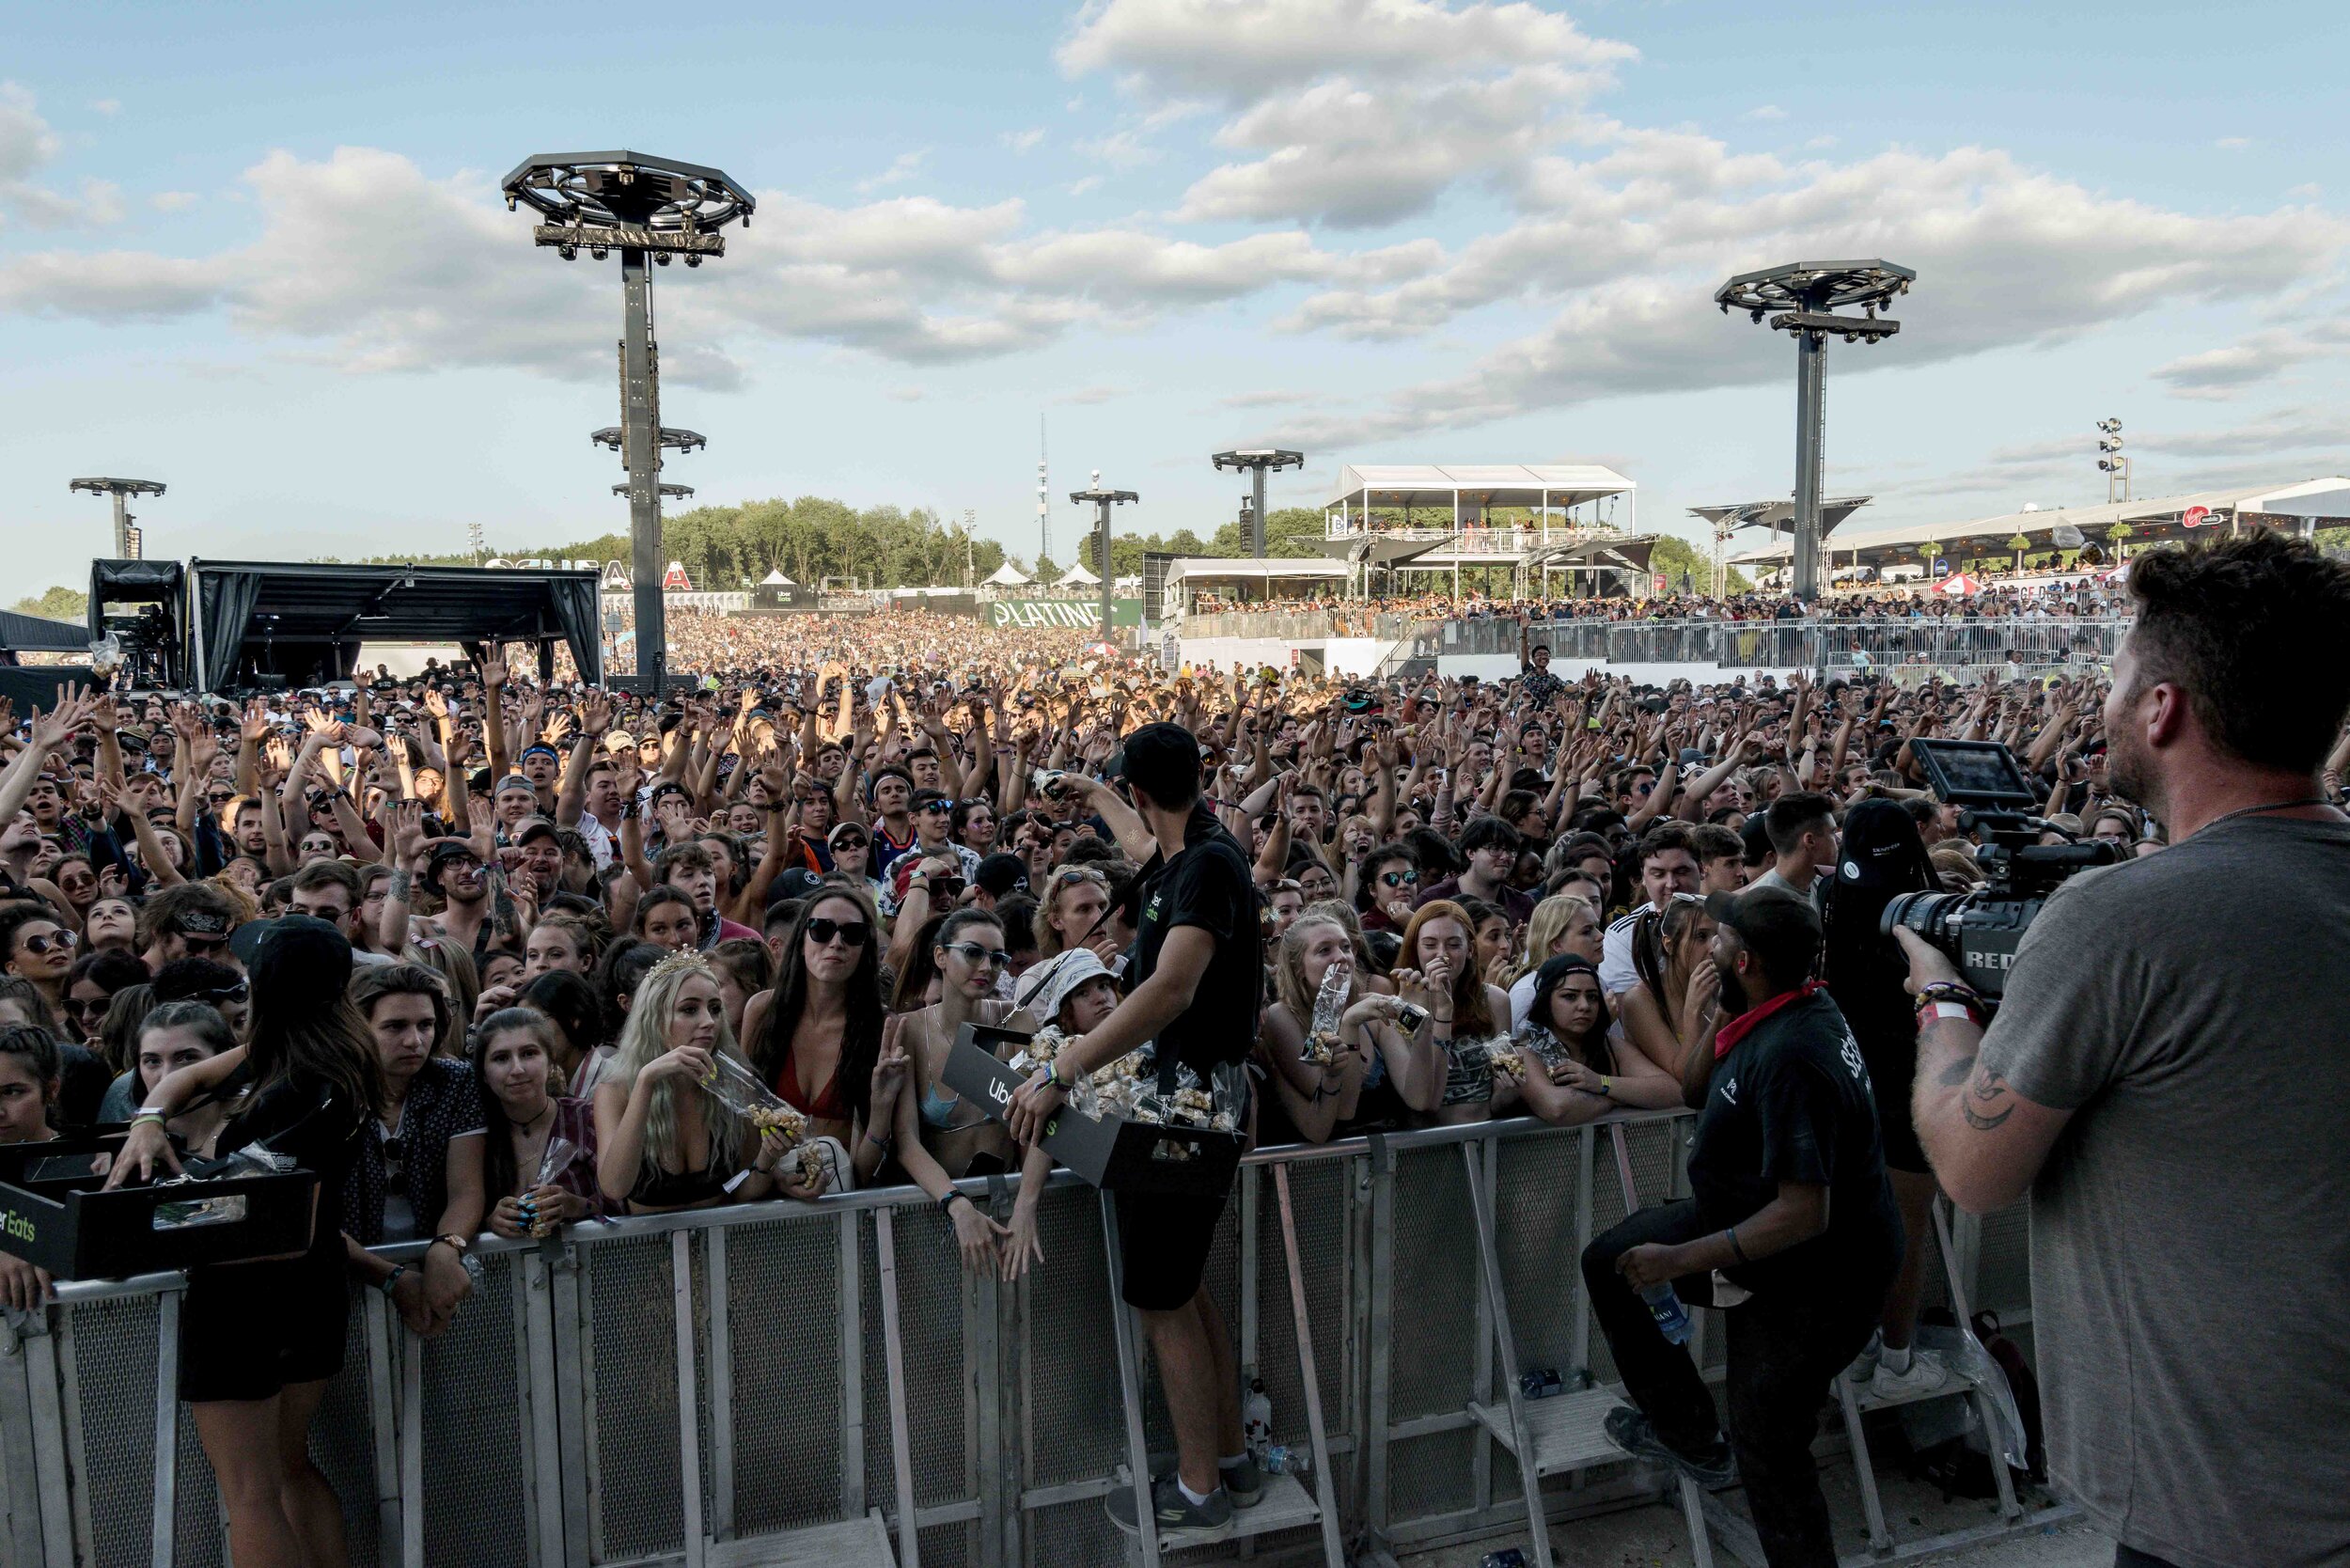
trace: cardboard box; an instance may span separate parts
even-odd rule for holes
[[[94,1169],[94,1156],[119,1152],[125,1134],[0,1147],[0,1247],[64,1279],[116,1278],[196,1265],[299,1254],[310,1246],[318,1176],[304,1170],[190,1183],[102,1189],[104,1178]]]
[[[1096,1120],[1065,1105],[1046,1128],[1042,1146],[1057,1159],[1099,1189],[1216,1196],[1230,1191],[1243,1148],[1242,1134],[1135,1121],[1110,1114]],[[1000,1121],[1006,1117],[1012,1095],[1027,1079],[1002,1058],[1016,1054],[1026,1034],[991,1026],[965,1024],[956,1039],[943,1074],[947,1086]]]

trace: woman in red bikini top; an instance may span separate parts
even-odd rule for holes
[[[875,1092],[893,1096],[903,1074],[876,1074],[885,1019],[879,980],[880,924],[872,904],[857,890],[829,885],[806,905],[785,946],[774,989],[751,997],[744,1010],[744,1033],[748,1058],[777,1095],[809,1118],[808,1137],[831,1136],[853,1152],[860,1186],[885,1158],[889,1115],[873,1113]]]

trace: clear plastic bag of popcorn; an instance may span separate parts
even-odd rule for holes
[[[713,1055],[711,1070],[700,1078],[701,1087],[721,1104],[761,1133],[779,1132],[787,1145],[798,1145],[806,1139],[807,1120],[804,1114],[782,1100],[748,1066],[727,1055]]]

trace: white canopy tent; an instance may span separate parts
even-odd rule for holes
[[[983,580],[983,586],[1003,587],[1026,587],[1033,580],[1014,567],[1010,560],[1006,560],[997,570]]]
[[[773,569],[760,582],[760,587],[791,587],[796,586],[793,581],[782,572],[779,569]]]
[[[1090,572],[1081,562],[1073,565],[1057,581],[1055,586],[1059,588],[1098,586],[1101,580],[1098,575]]]

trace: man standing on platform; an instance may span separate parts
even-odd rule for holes
[[[1198,741],[1180,725],[1154,722],[1130,734],[1114,770],[1132,790],[1131,808],[1108,784],[1070,774],[1061,782],[1109,826],[1122,850],[1144,868],[1134,893],[1138,906],[1131,992],[1103,1025],[1069,1042],[1013,1098],[1007,1122],[1016,1140],[1035,1143],[1077,1080],[1152,1040],[1162,1074],[1186,1064],[1206,1083],[1215,1066],[1244,1061],[1256,1036],[1263,979],[1259,921],[1246,855],[1201,803]],[[1152,1494],[1158,1538],[1163,1550],[1223,1540],[1232,1532],[1234,1509],[1257,1502],[1263,1482],[1244,1447],[1235,1347],[1202,1275],[1229,1191],[1209,1195],[1116,1192],[1124,1300],[1140,1312],[1158,1364],[1177,1442],[1178,1472],[1153,1480]],[[1133,1489],[1120,1486],[1107,1499],[1112,1520],[1130,1533],[1139,1532]]]

